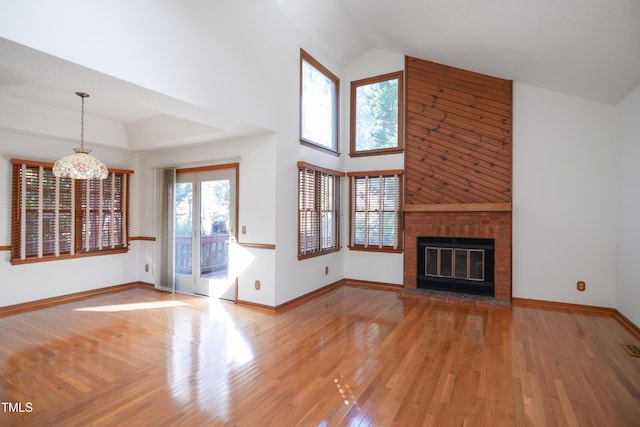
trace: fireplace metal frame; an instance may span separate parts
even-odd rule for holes
[[[495,289],[494,280],[495,272],[494,253],[495,239],[449,237],[419,236],[417,240],[417,288],[449,291],[494,296]],[[482,279],[470,278],[470,252],[482,252]],[[466,277],[463,278],[456,274],[456,250],[467,250],[466,265]],[[441,274],[441,256],[442,250],[451,250],[452,261],[451,266],[451,275]],[[437,274],[429,273],[427,255],[430,249],[437,249]]]

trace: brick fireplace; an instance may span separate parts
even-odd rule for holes
[[[500,300],[511,300],[511,281],[512,215],[511,208],[512,132],[512,81],[506,80],[406,56],[405,61],[405,190],[404,213],[404,288],[413,290],[418,287],[418,261],[418,243],[418,237],[433,237],[436,243],[444,238],[467,239],[490,239],[493,243],[493,298]],[[421,288],[430,279],[431,274],[421,274]],[[452,286],[452,290],[470,289],[464,284]],[[452,254],[436,247],[439,258],[443,253]]]
[[[486,211],[488,212],[405,212],[405,219],[404,288],[415,289],[417,285],[417,239],[421,236],[452,237],[495,239],[494,250],[494,297],[500,299],[511,299],[511,212]]]

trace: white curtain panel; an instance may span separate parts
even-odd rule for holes
[[[169,168],[160,168],[156,169],[156,229],[155,262],[156,266],[155,271],[155,288],[159,290],[175,293],[175,256],[174,219],[176,168],[171,167]]]

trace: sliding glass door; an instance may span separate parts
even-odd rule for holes
[[[180,292],[214,297],[235,301],[237,290],[237,280],[228,273],[233,251],[229,250],[236,237],[237,181],[237,164],[222,168],[188,170],[178,170],[175,191],[176,196],[175,215],[175,255],[176,291]]]

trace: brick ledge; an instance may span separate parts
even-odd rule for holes
[[[403,288],[398,294],[398,298],[413,298],[432,302],[475,307],[482,308],[492,308],[496,307],[503,308],[511,308],[511,301],[508,299],[503,299],[486,296],[451,292],[435,290]]]

